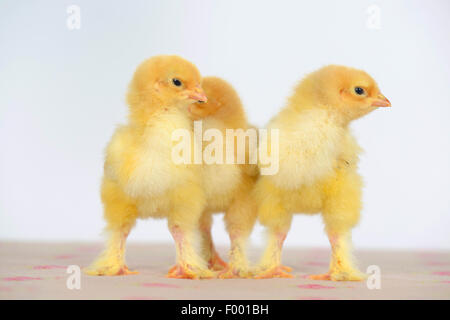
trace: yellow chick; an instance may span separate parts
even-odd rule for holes
[[[176,267],[169,272],[168,277],[186,278],[208,277],[212,275],[202,258],[193,250],[194,238],[205,203],[200,170],[194,166],[175,164],[171,157],[172,145],[172,132],[177,129],[184,129],[192,133],[192,122],[186,107],[197,101],[206,102],[207,99],[201,87],[202,79],[198,70],[193,64],[177,56],[155,56],[145,61],[138,67],[130,84],[127,96],[129,111],[128,123],[117,128],[107,148],[101,192],[101,197],[104,207],[104,216],[109,237],[106,248],[100,256],[85,272],[91,275],[124,275],[137,273],[129,270],[125,262],[125,243],[128,235],[135,224],[137,218],[167,218],[170,231],[176,243],[177,262]]]
[[[293,277],[289,274],[290,268],[282,266],[281,261],[282,246],[291,224],[293,213],[315,214],[321,212],[332,251],[329,273],[311,276],[312,279],[329,280],[362,280],[365,276],[355,267],[351,253],[351,230],[358,222],[360,215],[362,182],[357,170],[360,148],[351,133],[349,127],[350,122],[365,115],[379,107],[391,107],[390,103],[381,93],[375,81],[364,71],[342,66],[330,65],[313,72],[297,85],[285,108],[269,123],[268,129],[279,129],[279,171],[274,175],[260,176],[255,186],[254,195],[258,204],[258,219],[269,231],[268,245],[262,258],[257,276],[259,278],[282,277]],[[274,150],[276,141],[268,141],[270,150]]]
[[[223,163],[203,163],[202,168],[203,182],[207,203],[200,221],[200,228],[203,256],[209,263],[209,267],[214,270],[222,270],[219,274],[219,278],[245,277],[250,275],[245,250],[246,241],[252,230],[256,219],[256,207],[250,192],[256,179],[257,173],[257,164],[249,164],[250,143],[246,145],[244,150],[238,150],[238,139],[244,137],[250,127],[247,122],[246,115],[240,99],[237,93],[229,83],[217,77],[205,77],[202,86],[208,98],[208,103],[194,104],[189,107],[194,121],[201,120],[202,128],[205,134],[210,130],[216,130],[217,134],[221,135],[223,144],[220,148],[223,154],[217,158]],[[220,258],[214,246],[211,234],[212,214],[225,211],[224,219],[231,242],[231,246],[228,265]],[[211,139],[210,143],[203,143],[203,152],[204,158],[210,154],[216,156],[215,152],[207,153],[213,143],[217,143],[217,137]],[[241,130],[242,135],[237,139],[235,135],[228,141],[226,137],[228,129]],[[238,164],[239,151],[244,152],[245,163]],[[232,163],[227,163],[226,159],[227,145],[230,149]],[[252,132],[256,141],[256,129],[250,128]],[[233,141],[234,149],[228,144]]]

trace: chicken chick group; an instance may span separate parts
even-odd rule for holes
[[[105,249],[93,264],[84,270],[89,275],[120,275],[135,274],[125,264],[125,247],[126,239],[138,218],[166,218],[176,247],[176,263],[168,272],[167,277],[196,279],[213,277],[226,278],[242,277],[253,278],[291,277],[291,268],[281,265],[281,250],[295,213],[316,214],[321,212],[332,253],[329,272],[319,275],[311,275],[311,279],[328,280],[363,280],[364,274],[355,267],[351,252],[351,230],[358,222],[361,209],[361,179],[357,171],[359,147],[349,129],[349,124],[379,107],[389,107],[390,103],[381,93],[375,81],[365,72],[342,66],[327,66],[305,77],[296,87],[286,106],[271,120],[266,129],[279,131],[278,141],[259,139],[258,147],[278,154],[279,169],[275,174],[265,175],[258,173],[263,164],[252,163],[249,155],[255,153],[250,144],[244,146],[244,151],[236,147],[238,137],[216,139],[227,136],[230,130],[250,135],[257,130],[248,123],[244,109],[238,94],[230,84],[216,76],[203,78],[193,64],[177,56],[156,56],[145,61],[138,67],[130,84],[127,99],[129,110],[128,123],[117,128],[107,148],[101,192],[108,239]],[[187,149],[196,152],[196,129],[198,125],[205,131],[215,132],[201,148],[202,159],[211,149],[216,162],[203,161],[199,164],[194,161],[182,163],[173,161],[173,132],[183,129],[189,138]],[[268,242],[260,263],[254,269],[249,266],[245,246],[257,219],[268,229]],[[224,212],[225,225],[231,242],[228,263],[221,259],[214,246],[211,232],[212,214]],[[218,149],[211,148],[221,142]]]

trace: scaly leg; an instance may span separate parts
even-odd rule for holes
[[[174,191],[172,197],[172,209],[168,219],[168,225],[176,246],[176,266],[170,269],[166,277],[177,278],[186,278],[190,279],[205,278],[210,278],[214,276],[213,272],[207,268],[207,264],[197,252],[194,248],[195,241],[199,228],[199,222],[204,206],[203,190],[199,186],[191,185],[189,187],[183,186]]]
[[[356,268],[353,262],[353,258],[351,252],[351,239],[350,233],[338,234],[329,233],[328,236],[330,243],[332,252],[330,266],[328,272],[324,274],[312,275],[309,277],[314,280],[350,281],[362,281],[366,276]]]
[[[227,211],[224,217],[231,244],[229,255],[229,262],[228,267],[219,274],[219,278],[247,278],[252,276],[247,258],[246,249],[247,240],[254,226],[256,219],[256,205],[254,200],[248,192],[249,191],[240,193]]]
[[[258,274],[254,277],[257,279],[274,278],[293,278],[293,276],[287,272],[289,272],[293,270],[289,267],[281,265],[281,256],[282,248],[284,241],[286,237],[286,232],[275,232],[274,230],[270,230],[269,233],[268,245],[261,261]]]
[[[176,246],[177,264],[169,270],[167,277],[171,278],[190,279],[209,278],[213,277],[214,273],[208,270],[204,260],[194,251],[193,244],[194,234],[190,231],[184,229],[178,225],[173,225],[169,227],[172,235],[175,241]]]
[[[203,213],[200,222],[201,249],[203,258],[208,262],[208,268],[215,271],[222,270],[228,266],[220,257],[216,250],[213,242],[211,233],[212,221],[212,215],[209,213]]]
[[[112,231],[108,241],[107,247],[93,264],[84,270],[85,273],[89,275],[107,276],[122,275],[126,275],[139,274],[135,271],[130,271],[125,262],[125,246],[126,240],[128,233],[123,230],[115,230],[117,231]]]
[[[255,278],[271,278],[275,277],[292,278],[293,276],[287,273],[292,269],[282,266],[281,261],[281,257],[282,247],[288,231],[290,227],[292,219],[292,214],[286,211],[279,198],[275,189],[269,185],[274,191],[268,190],[266,192],[267,197],[263,197],[260,205],[258,209],[258,215],[260,222],[268,228],[268,244],[258,268],[258,271]],[[260,188],[258,184],[256,188]]]

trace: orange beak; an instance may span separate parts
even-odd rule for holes
[[[195,89],[189,92],[188,97],[190,99],[195,100],[200,103],[207,102],[207,98],[204,92],[201,88],[197,87]]]
[[[372,102],[371,106],[376,107],[391,107],[391,103],[390,102],[384,95],[380,94],[379,94],[377,98]]]

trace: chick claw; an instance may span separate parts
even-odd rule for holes
[[[125,265],[124,265],[120,267],[116,266],[108,266],[90,269],[89,268],[84,270],[84,271],[87,275],[100,276],[114,276],[135,275],[140,273],[137,271],[132,271]]]
[[[197,268],[191,268],[193,267],[187,265],[185,266],[176,265],[172,267],[171,267],[168,272],[166,276],[167,278],[186,279],[208,279],[213,277],[214,273],[213,272],[209,270],[205,270]]]
[[[125,265],[124,267],[120,269],[118,274],[116,275],[135,275],[140,273],[137,271],[132,271]]]
[[[290,272],[293,270],[289,267],[288,267],[280,265],[275,267],[274,267],[258,273],[254,278],[257,279],[279,278],[294,278],[294,276],[286,272]]]
[[[314,280],[331,280],[330,274],[328,273],[324,273],[326,274],[309,275],[308,278]]]
[[[168,272],[166,276],[167,278],[186,279],[198,279],[198,276],[194,273],[190,271],[190,270],[186,268],[182,268],[177,265],[171,267]]]
[[[361,281],[365,279],[366,277],[362,272],[356,271],[353,270],[351,271],[329,272],[324,274],[311,275],[307,278],[309,278],[313,280],[318,280],[339,281]]]
[[[179,265],[175,265],[171,267],[168,272],[168,275],[175,272],[177,270],[178,266]]]
[[[291,273],[289,272],[292,272],[293,269],[290,267],[282,265],[280,265],[280,267],[283,271]]]
[[[221,256],[215,255],[214,257],[210,259],[208,263],[209,269],[216,271],[218,271],[223,270],[228,268],[228,264],[219,257]]]
[[[246,269],[248,268],[240,268],[233,266],[230,265],[224,269],[218,274],[218,278],[223,279],[242,278],[251,278],[252,276],[251,272]]]

